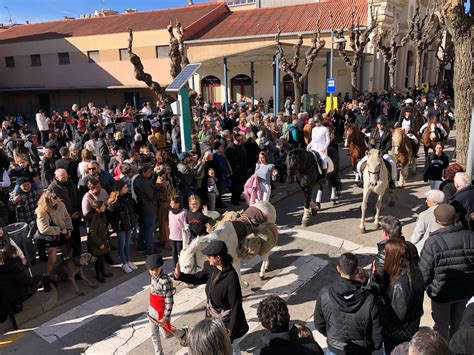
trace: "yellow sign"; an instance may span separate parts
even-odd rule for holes
[[[421,86],[422,90],[426,93],[430,92],[429,91],[429,83],[422,83]]]
[[[331,103],[329,95],[327,98],[326,96],[326,101],[325,112],[328,113],[331,109],[333,110],[337,108],[338,107],[337,96],[333,96],[332,106],[331,108]]]

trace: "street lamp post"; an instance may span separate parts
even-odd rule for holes
[[[334,44],[344,43],[346,42],[345,38],[339,38],[336,40],[334,40],[334,30],[331,30],[331,42],[330,55],[329,72],[330,78],[333,78],[333,50]],[[330,96],[330,111],[334,110],[333,109],[333,94],[331,91]]]

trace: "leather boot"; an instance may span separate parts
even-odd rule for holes
[[[328,185],[327,176],[327,169],[323,169],[322,167],[321,172],[322,170],[321,177],[321,184],[324,185]]]
[[[50,292],[52,289],[49,276],[43,276],[42,280],[43,288],[44,292]]]

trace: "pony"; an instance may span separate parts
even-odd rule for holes
[[[368,149],[365,142],[363,135],[355,124],[351,124],[345,129],[344,136],[344,146],[349,148],[349,154],[351,158],[351,163],[352,167],[355,177],[355,181],[357,184],[360,180],[359,172],[358,174],[357,170],[357,162],[364,157],[365,154]]]
[[[320,209],[322,196],[322,186],[321,182],[322,178],[320,173],[313,153],[306,151],[305,149],[297,148],[289,152],[287,158],[287,170],[288,182],[292,183],[295,179],[305,196],[305,200],[304,211],[302,221],[302,225],[306,227],[311,215],[316,214],[316,210]],[[334,165],[334,171],[327,174],[327,179],[331,187],[331,201],[335,204],[340,191],[340,181],[338,173],[339,167],[339,155],[337,150],[329,146],[327,152]],[[317,186],[317,193],[316,202],[311,201],[314,186]]]
[[[428,125],[424,131],[421,138],[424,147],[425,157],[427,157],[430,147],[434,151],[435,147],[438,142],[446,143],[450,131],[448,125],[443,121],[442,124],[447,133],[443,140],[440,137],[437,129],[436,128],[436,117],[431,117],[428,121]]]
[[[191,241],[189,245],[181,251],[179,258],[180,270],[185,273],[195,273],[199,271],[203,268],[204,263],[207,259],[202,250],[211,242],[215,240],[221,240],[225,242],[229,253],[233,259],[233,265],[240,279],[241,275],[240,260],[245,259],[251,259],[257,255],[261,255],[263,259],[259,274],[262,280],[265,276],[265,272],[269,270],[269,257],[271,250],[278,242],[278,231],[275,224],[276,220],[276,211],[274,207],[270,202],[264,201],[257,201],[253,206],[259,208],[267,217],[267,221],[254,228],[252,233],[239,242],[235,229],[231,221],[236,218],[240,218],[239,213],[227,214],[228,221],[219,221],[215,229],[209,234],[204,236],[200,236]],[[249,284],[243,282],[246,286]]]
[[[396,164],[401,167],[399,182],[399,187],[404,187],[406,180],[408,176],[409,164],[411,163],[412,167],[412,171],[413,175],[416,174],[416,159],[413,151],[412,144],[409,138],[404,129],[400,128],[396,128],[392,130],[392,145],[391,154],[394,158]]]
[[[365,221],[368,199],[371,192],[377,193],[378,197],[376,205],[376,212],[374,222],[375,227],[378,228],[379,222],[380,212],[382,205],[382,200],[388,188],[389,178],[390,173],[382,157],[381,151],[374,149],[370,149],[367,153],[368,159],[365,168],[362,166],[363,182],[363,197],[361,207],[361,214],[360,229],[363,234],[366,231],[365,226]],[[394,206],[394,191],[390,191],[391,197],[390,206]]]

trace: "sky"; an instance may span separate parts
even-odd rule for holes
[[[9,24],[11,19],[13,23],[38,22],[52,20],[61,20],[65,16],[78,18],[82,14],[92,13],[96,10],[105,9],[112,9],[122,13],[127,8],[137,9],[138,11],[171,8],[187,5],[188,0],[0,0],[0,23]],[[202,2],[206,0],[194,0],[194,3]]]

